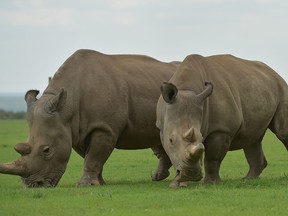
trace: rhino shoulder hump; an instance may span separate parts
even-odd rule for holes
[[[197,54],[192,54],[190,55],[189,55],[185,58],[188,60],[195,60],[198,59],[196,60],[200,59],[198,60],[202,59],[206,58],[201,55]]]
[[[78,57],[87,57],[87,55],[96,55],[103,56],[104,54],[100,52],[94,50],[86,49],[78,49],[78,50],[74,52],[73,56]]]

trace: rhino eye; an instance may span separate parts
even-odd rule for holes
[[[47,146],[43,148],[43,153],[45,154],[49,154],[50,150],[51,149]]]
[[[172,138],[169,138],[169,139],[170,144],[174,143],[173,142]]]
[[[41,147],[41,151],[40,153],[42,156],[44,160],[48,160],[52,158],[53,156],[54,150],[53,152],[53,147],[52,147],[48,145],[47,146],[43,146]]]

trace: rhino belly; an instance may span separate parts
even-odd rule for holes
[[[159,139],[159,134],[156,133],[156,129],[154,132],[148,133],[143,130],[144,131],[131,132],[133,131],[126,131],[124,132],[120,135],[116,144],[116,148],[119,149],[131,149],[129,150],[143,149],[150,148],[158,145],[161,144],[160,137]]]

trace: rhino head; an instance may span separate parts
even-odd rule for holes
[[[17,144],[14,149],[21,154],[21,158],[9,163],[0,164],[0,173],[18,175],[22,177],[23,187],[55,187],[58,183],[64,172],[71,153],[71,133],[66,115],[63,116],[67,93],[63,88],[60,92],[53,94],[43,94],[39,100],[36,98],[40,91],[35,90],[31,90],[26,93],[25,98],[27,105],[27,118],[30,130],[27,142]]]
[[[163,147],[169,156],[176,171],[176,176],[175,180],[179,182],[194,181],[198,181],[202,179],[202,160],[204,151],[203,138],[201,133],[203,110],[204,102],[207,97],[211,95],[213,88],[211,83],[205,82],[205,88],[199,95],[190,90],[178,90],[174,84],[170,83],[163,83],[161,89],[162,97],[160,97],[157,106],[157,120],[156,125],[160,130],[160,135]]]

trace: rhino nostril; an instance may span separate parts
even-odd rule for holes
[[[39,187],[43,187],[43,181],[34,181],[36,182],[32,182],[32,183],[28,185],[28,187],[35,188]]]
[[[38,186],[38,187],[42,187],[43,185],[43,181],[38,181],[36,182]]]

